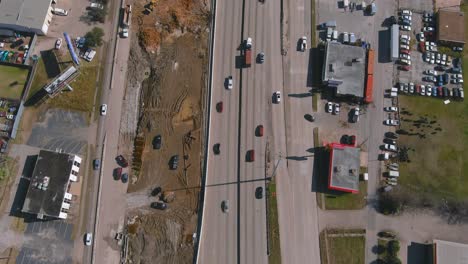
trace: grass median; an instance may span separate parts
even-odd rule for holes
[[[269,234],[268,232],[269,240],[269,264],[280,264],[281,262],[280,236],[278,220],[278,209],[276,195],[276,188],[275,177],[267,184],[268,205],[267,203],[268,209],[268,222]]]
[[[320,233],[320,251],[322,262],[322,264],[340,264],[344,263],[349,264],[361,264],[365,262],[365,230],[325,230]]]

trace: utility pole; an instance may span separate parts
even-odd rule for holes
[[[276,164],[275,165],[274,170],[273,170],[271,178],[273,178],[276,174],[277,167],[278,167],[281,160],[283,159],[282,154],[283,153],[279,152],[278,155],[279,158]]]

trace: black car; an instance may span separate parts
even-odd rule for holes
[[[154,137],[153,142],[153,149],[160,149],[162,144],[162,139],[161,135],[158,135]]]
[[[178,167],[179,155],[175,155],[171,157],[170,164],[170,169],[172,170],[176,170]]]
[[[123,183],[127,183],[128,181],[128,174],[127,173],[123,173],[121,177],[122,184]]]
[[[257,187],[255,191],[255,197],[258,199],[262,199],[263,197],[263,187]]]
[[[164,210],[168,208],[167,204],[163,202],[155,202],[151,203],[151,208],[162,210]]]
[[[215,145],[214,143],[213,150],[213,151],[215,155],[219,155],[220,153],[220,143],[216,143]]]
[[[264,52],[260,52],[257,57],[258,64],[259,63],[264,63],[265,59],[265,55]]]
[[[126,159],[121,155],[120,155],[116,157],[116,160],[117,164],[124,168],[128,167],[128,163]]]
[[[441,65],[439,65],[433,68],[436,70],[439,71],[446,71],[447,69],[447,67]]]
[[[94,170],[99,170],[100,168],[100,161],[99,159],[95,159],[93,162],[93,166]]]
[[[398,139],[398,135],[396,133],[392,132],[386,132],[385,135],[385,137],[392,139]]]
[[[151,193],[152,196],[156,196],[161,193],[162,189],[162,188],[158,186],[159,187],[154,188]]]

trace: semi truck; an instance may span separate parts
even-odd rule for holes
[[[245,42],[244,51],[244,65],[245,67],[249,67],[251,66],[252,48],[252,40],[249,36]]]
[[[131,19],[132,7],[129,3],[123,10],[122,23],[122,28],[129,28],[131,23]]]

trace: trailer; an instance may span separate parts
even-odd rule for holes
[[[132,7],[129,3],[123,10],[122,23],[122,28],[129,28],[131,24],[131,21]]]

